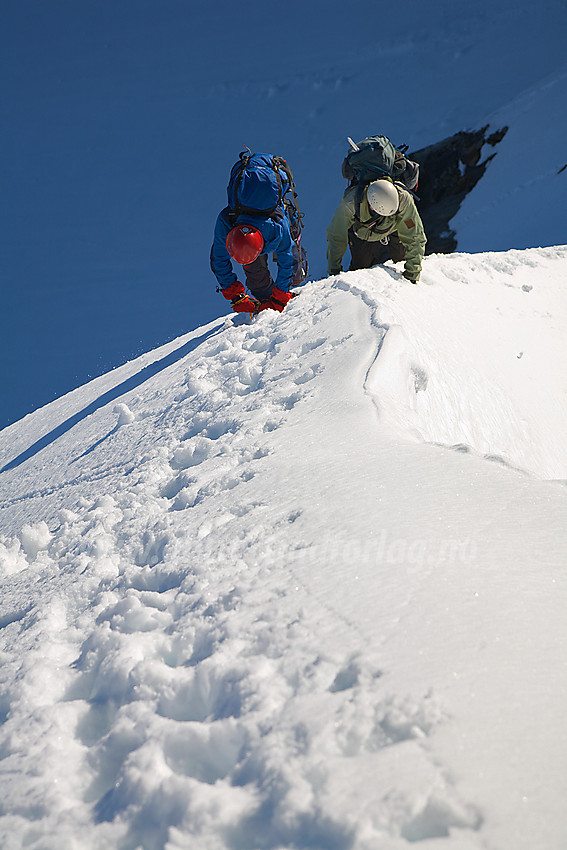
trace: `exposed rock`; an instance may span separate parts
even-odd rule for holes
[[[418,208],[423,221],[428,240],[426,253],[451,253],[457,249],[457,234],[450,226],[450,221],[456,214],[466,196],[484,175],[487,165],[496,154],[494,152],[482,159],[484,145],[496,146],[506,134],[508,127],[504,127],[487,136],[488,125],[477,131],[461,131],[450,137],[427,147],[407,154],[410,159],[420,164],[420,178],[417,193],[419,197]]]

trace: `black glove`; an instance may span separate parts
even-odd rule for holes
[[[403,277],[408,280],[413,284],[417,284],[419,278],[415,278],[415,275],[413,275],[407,271],[403,271]]]

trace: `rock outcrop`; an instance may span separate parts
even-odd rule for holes
[[[458,235],[450,225],[450,221],[456,214],[466,196],[483,176],[488,164],[496,154],[496,150],[483,158],[485,145],[494,148],[506,134],[508,127],[504,127],[487,135],[489,129],[488,125],[476,131],[461,131],[448,138],[424,148],[407,154],[408,158],[420,164],[420,177],[417,193],[419,197],[418,206],[428,239],[426,253],[451,253],[457,249]]]

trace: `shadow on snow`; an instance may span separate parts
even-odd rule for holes
[[[121,383],[104,393],[80,411],[70,417],[38,440],[31,446],[0,469],[0,474],[14,469],[38,453],[87,417],[109,403],[116,400],[125,394],[137,388],[147,380],[179,361],[206,340],[219,332],[224,324],[224,319],[222,323],[200,336],[189,341],[160,360],[153,362]]]

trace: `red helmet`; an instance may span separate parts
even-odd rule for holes
[[[240,224],[231,229],[226,238],[226,247],[228,252],[235,261],[240,264],[245,265],[252,263],[261,253],[264,246],[264,239],[260,231],[256,228],[252,226],[244,224]]]

